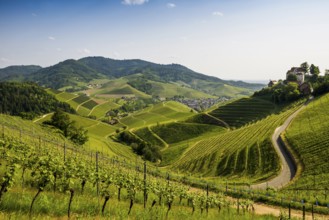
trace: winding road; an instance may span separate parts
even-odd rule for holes
[[[281,171],[279,175],[274,178],[269,180],[269,181],[257,184],[251,186],[251,188],[256,189],[265,189],[268,187],[277,188],[281,188],[288,184],[294,177],[296,173],[297,169],[297,167],[289,152],[288,152],[286,147],[282,141],[280,137],[281,133],[286,130],[286,129],[294,118],[299,114],[299,112],[303,110],[311,100],[310,98],[305,104],[291,115],[289,117],[280,127],[277,127],[271,139],[274,147],[278,154],[280,158],[281,164]]]

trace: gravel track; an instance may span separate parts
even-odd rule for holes
[[[269,181],[257,184],[251,186],[251,188],[256,189],[265,189],[268,187],[277,188],[281,188],[288,184],[294,177],[296,173],[297,167],[294,161],[280,137],[280,134],[285,131],[292,121],[299,113],[301,111],[305,108],[310,101],[311,99],[308,101],[300,108],[291,115],[286,120],[280,127],[277,127],[273,135],[272,136],[271,140],[275,149],[279,156],[281,164],[281,169],[280,174],[272,179],[269,180]]]

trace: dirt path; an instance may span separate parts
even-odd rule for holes
[[[51,113],[45,114],[43,115],[39,118],[33,121],[33,123],[35,123],[44,118],[53,113],[52,111]]]
[[[160,150],[162,151],[166,150],[169,146],[165,141],[154,132],[153,131],[151,128],[151,126],[149,126],[147,127],[151,134],[156,138],[162,143],[163,143],[164,147]]]
[[[255,213],[258,215],[264,215],[271,214],[275,216],[280,216],[281,213],[285,214],[284,215],[284,216],[288,216],[288,208],[283,208],[272,206],[265,205],[257,203],[256,203],[253,205],[255,209]],[[302,210],[297,210],[291,209],[291,217],[294,218],[302,219],[303,215],[303,214]],[[329,216],[314,213],[314,219],[323,220],[328,220]],[[305,219],[308,220],[312,220],[312,213],[306,212],[305,215]]]
[[[281,164],[281,171],[279,175],[269,181],[258,184],[252,185],[251,188],[256,189],[266,189],[267,187],[280,188],[284,187],[286,185],[292,180],[296,173],[296,166],[294,162],[287,152],[286,147],[279,137],[282,132],[289,126],[291,122],[298,114],[301,111],[306,107],[310,100],[309,100],[300,108],[291,115],[289,117],[281,126],[277,128],[272,136],[272,143],[280,158]]]
[[[254,203],[253,205],[255,212],[255,214],[260,215],[272,215],[278,217],[282,214],[288,218],[289,212],[288,208],[278,207],[279,206],[274,206],[258,203]],[[312,218],[312,213],[310,212],[306,212],[305,215],[305,219],[307,220],[311,220],[315,219],[320,220],[329,220],[329,216],[316,213],[314,213],[314,218]],[[303,214],[302,210],[291,209],[291,217],[293,218],[302,219],[303,215]],[[204,193],[206,192],[202,189],[191,187],[189,189],[190,192],[195,192]],[[229,196],[224,197],[229,201],[233,203],[233,202],[237,202],[237,199]],[[231,208],[236,208],[236,205],[231,205]]]

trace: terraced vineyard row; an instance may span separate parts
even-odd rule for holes
[[[279,114],[273,114],[262,120],[250,125],[234,130],[229,131],[201,141],[192,147],[177,161],[172,165],[173,169],[178,169],[185,172],[197,173],[209,176],[224,176],[232,178],[236,180],[236,177],[247,176],[253,181],[263,179],[275,174],[278,172],[279,164],[279,160],[272,146],[269,142],[269,139],[275,128],[279,126],[288,116],[298,108],[298,104],[288,109],[286,109]],[[260,156],[259,160],[257,156]]]
[[[215,125],[224,127],[228,127],[228,125],[223,121],[218,118],[215,117],[207,114],[205,113],[201,113],[196,115],[192,117],[191,117],[184,122],[191,123],[197,123],[204,124]]]
[[[276,107],[273,103],[263,100],[255,98],[243,98],[236,101],[229,103],[214,110],[209,113],[211,115],[226,122],[231,127],[240,127],[249,123],[253,123],[266,117],[268,114],[273,113]]]
[[[47,91],[55,96],[59,101],[66,102],[72,106],[80,115],[84,116],[88,116],[92,115],[96,117],[98,119],[105,117],[107,112],[112,109],[115,109],[120,107],[122,105],[115,103],[115,99],[112,99],[108,98],[107,101],[102,100],[104,101],[99,102],[96,100],[88,96],[84,95],[78,95],[70,93],[64,92],[59,91],[51,89],[47,89]]]
[[[293,187],[305,189],[307,188],[320,189],[325,187],[329,189],[329,131],[329,117],[328,113],[329,105],[329,95],[327,94],[313,101],[297,116],[286,132],[285,136],[290,145],[299,156],[304,166],[304,170],[299,178]]]

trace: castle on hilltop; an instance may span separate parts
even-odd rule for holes
[[[290,75],[292,75],[296,76],[297,82],[300,85],[304,83],[305,77],[306,72],[304,68],[300,67],[292,67],[291,69],[287,71],[286,76],[286,80],[288,80]]]

